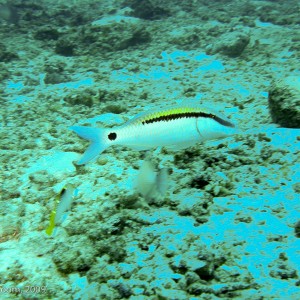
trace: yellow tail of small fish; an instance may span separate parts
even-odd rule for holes
[[[52,211],[50,216],[50,220],[49,225],[46,229],[45,231],[47,235],[52,235],[53,231],[55,227],[55,221],[56,211]]]

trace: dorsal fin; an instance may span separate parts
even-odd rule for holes
[[[234,127],[234,125],[230,121],[225,118],[220,116],[204,107],[199,106],[195,105],[184,105],[180,105],[170,106],[169,107],[161,108],[156,109],[139,114],[135,117],[127,122],[126,125],[131,124],[143,124],[143,125],[156,122],[165,121],[169,121],[178,119],[183,118],[196,118],[201,117],[214,119],[216,121],[225,126]]]

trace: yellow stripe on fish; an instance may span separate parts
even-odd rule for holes
[[[225,120],[217,117],[217,116],[209,112],[203,108],[191,107],[180,107],[178,108],[173,108],[168,110],[156,112],[157,113],[150,113],[149,115],[144,117],[139,120],[142,124],[146,124],[155,122],[164,121],[168,121],[181,118],[189,118],[196,117],[194,118],[203,117],[211,118],[216,120],[222,124],[230,127],[234,127],[234,125],[228,121]]]
[[[141,122],[144,123],[150,123],[163,120],[169,120],[179,118],[180,116],[182,117],[186,116],[187,117],[192,114],[199,113],[203,112],[199,109],[201,108],[198,109],[190,107],[175,107],[169,109],[152,113],[151,113],[143,118],[141,118]]]
[[[235,125],[226,118],[215,112],[207,108],[196,105],[177,105],[165,107],[161,109],[151,110],[137,115],[132,119],[120,126],[112,128],[94,128],[82,126],[73,126],[69,128],[82,137],[92,142],[82,157],[76,164],[85,164],[94,159],[109,146],[116,145],[122,145],[138,150],[145,150],[161,146],[174,150],[188,147],[198,142],[202,142],[208,140],[223,138],[236,132]]]
[[[55,209],[51,211],[50,216],[49,225],[46,229],[45,231],[47,235],[52,235],[53,231],[55,227],[56,208],[60,201],[60,196],[57,196],[55,200]]]

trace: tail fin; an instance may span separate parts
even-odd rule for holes
[[[87,164],[89,162],[95,159],[97,155],[103,152],[108,146],[106,142],[105,131],[105,129],[100,128],[96,128],[81,126],[73,126],[69,128],[76,133],[81,137],[90,141],[91,143],[80,159],[77,163],[79,165]]]
[[[157,179],[157,189],[160,195],[163,197],[165,196],[168,189],[168,181],[169,177],[168,170],[167,168],[163,168],[158,172]]]

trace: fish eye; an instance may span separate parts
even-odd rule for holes
[[[114,132],[112,132],[108,134],[108,139],[112,141],[113,139],[114,141],[117,137],[117,134]]]
[[[63,188],[60,193],[60,196],[63,196],[66,192],[67,189],[65,188]]]

